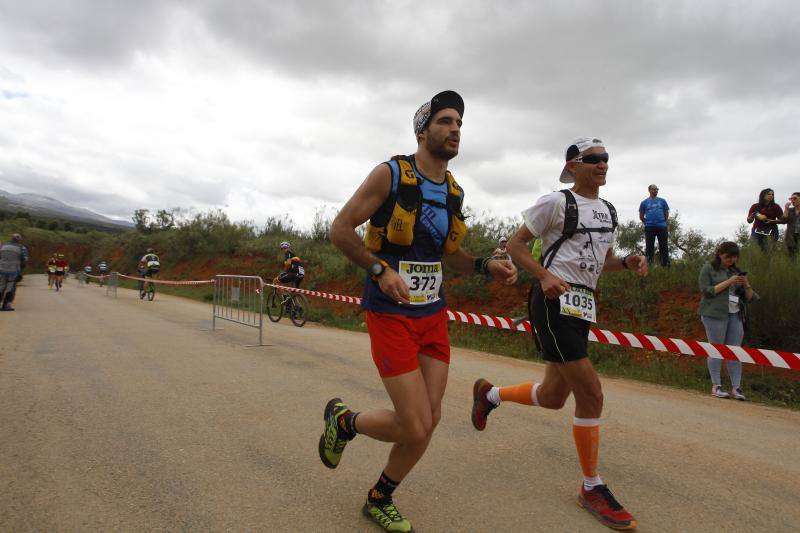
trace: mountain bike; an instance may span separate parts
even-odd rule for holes
[[[140,288],[139,293],[140,299],[147,297],[148,301],[153,301],[155,293],[155,284],[151,282],[147,282],[147,288]]]
[[[288,315],[293,324],[298,327],[302,327],[306,323],[307,317],[308,302],[305,296],[287,291],[282,297],[274,286],[267,299],[267,312],[269,319],[273,322],[278,322],[284,314]]]

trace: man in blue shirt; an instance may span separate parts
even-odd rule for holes
[[[657,197],[659,189],[654,183],[648,186],[649,197],[642,201],[639,208],[639,218],[644,223],[645,229],[645,255],[649,263],[653,262],[655,249],[654,248],[655,240],[657,237],[660,257],[660,262],[662,266],[669,266],[668,235],[667,226],[667,222],[669,214],[669,207],[667,202],[662,198]]]

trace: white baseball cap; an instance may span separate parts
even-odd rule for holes
[[[596,147],[605,148],[602,140],[596,137],[583,136],[576,139],[568,146],[565,152],[565,161],[568,162],[576,158],[589,149]],[[574,183],[574,176],[568,171],[566,163],[560,175],[559,181],[562,183]]]

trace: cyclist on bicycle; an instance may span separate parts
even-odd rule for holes
[[[304,278],[305,272],[302,261],[292,250],[289,242],[285,241],[280,243],[280,247],[283,252],[285,257],[284,266],[285,270],[272,280],[274,284],[292,285],[298,289]],[[282,296],[284,300],[288,300],[288,297],[283,290],[277,288],[278,294]]]
[[[141,278],[152,278],[154,274],[158,273],[160,269],[160,262],[159,258],[155,253],[154,249],[148,248],[145,255],[141,258],[138,266],[138,270]],[[144,279],[139,281],[139,290],[141,291],[147,288],[146,282]]]
[[[291,249],[289,242],[284,241],[280,245],[281,250],[284,251],[285,258],[284,265],[285,270],[278,275],[274,281],[287,285],[292,284],[297,289],[303,281],[305,272],[302,261]]]

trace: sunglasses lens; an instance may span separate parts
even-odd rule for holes
[[[581,158],[584,163],[591,164],[597,164],[601,162],[607,163],[609,160],[609,156],[607,152],[602,154],[591,154],[584,156]]]

